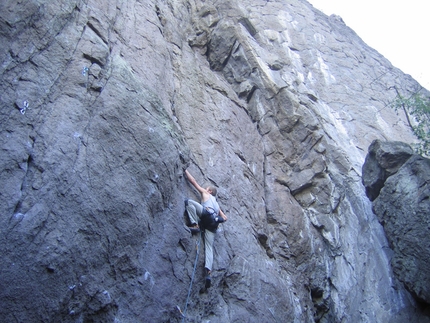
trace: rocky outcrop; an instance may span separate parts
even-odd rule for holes
[[[372,202],[380,194],[380,190],[384,187],[385,182],[388,177],[396,173],[399,169],[414,153],[412,148],[408,144],[401,142],[382,142],[376,139],[369,147],[368,153],[363,168],[362,180],[366,190],[366,194]]]
[[[327,17],[304,1],[177,1],[149,0],[135,1],[107,0],[11,1],[0,2],[1,80],[0,146],[0,233],[0,319],[6,322],[176,322],[182,319],[191,279],[195,277],[186,311],[188,321],[235,322],[383,322],[426,321],[426,317],[390,268],[391,252],[382,227],[373,213],[361,181],[361,169],[367,148],[374,139],[414,140],[405,119],[386,107],[396,94],[393,86],[407,93],[419,86],[367,45],[336,16]],[[220,228],[216,239],[212,289],[199,295],[203,277],[202,247],[195,276],[193,272],[197,238],[191,236],[185,225],[183,199],[197,196],[182,175],[187,166],[199,182],[210,182],[219,187],[219,201],[230,220]]]
[[[430,301],[430,266],[428,262],[430,255],[429,247],[430,241],[429,233],[430,227],[430,160],[412,153],[412,149],[403,143],[395,142],[383,142],[375,141],[369,148],[369,152],[363,167],[363,181],[369,197],[373,200],[373,208],[387,235],[388,240],[394,253],[391,263],[394,272],[412,294],[421,302],[425,303],[428,308]]]

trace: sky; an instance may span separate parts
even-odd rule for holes
[[[391,62],[397,68],[410,75],[424,87],[430,91],[430,0],[312,0],[308,0],[313,6],[328,15],[335,14],[340,16],[348,27],[354,30],[363,41],[376,50]]]

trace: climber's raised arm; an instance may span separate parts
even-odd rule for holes
[[[205,189],[199,185],[195,179],[190,173],[188,170],[185,170],[185,173],[188,180],[201,194],[207,194],[207,193],[206,189]]]

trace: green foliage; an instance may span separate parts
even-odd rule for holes
[[[391,105],[396,110],[402,109],[405,113],[408,119],[409,123],[412,128],[414,133],[421,142],[415,146],[417,153],[423,155],[430,156],[430,99],[418,93],[416,93],[410,97],[406,98],[402,96],[398,93],[397,97]],[[413,118],[411,121],[411,117]]]

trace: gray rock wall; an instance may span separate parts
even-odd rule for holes
[[[426,321],[410,294],[398,281],[390,268],[391,252],[382,227],[374,216],[361,181],[361,168],[368,145],[375,139],[414,140],[403,119],[386,106],[395,96],[392,85],[408,93],[419,85],[362,42],[338,17],[327,17],[303,1],[174,1],[76,1],[2,1],[0,8],[1,72],[1,161],[0,214],[1,242],[0,315],[2,321],[89,322],[174,322],[182,320],[177,307],[184,309],[193,269],[197,238],[191,236],[185,225],[183,199],[197,196],[183,177],[182,170],[188,166],[199,182],[211,182],[219,187],[219,201],[230,220],[220,228],[215,243],[213,286],[206,294],[199,294],[203,276],[203,252],[202,248],[187,310],[187,321],[236,322],[381,322]]]
[[[394,252],[393,258],[391,263],[395,274],[399,279],[418,301],[422,303],[422,307],[428,308],[430,303],[430,268],[428,262],[430,255],[428,247],[430,243],[429,235],[430,225],[430,191],[429,187],[430,179],[430,160],[421,156],[413,154],[411,147],[399,142],[382,142],[376,141],[371,144],[363,169],[363,181],[369,196],[372,196],[374,211],[385,230],[390,246]],[[372,183],[382,183],[376,187]]]

